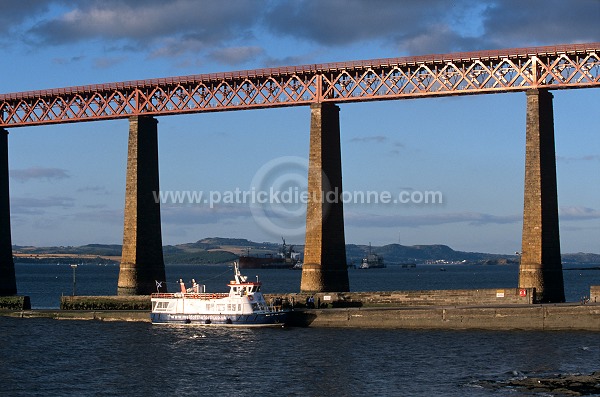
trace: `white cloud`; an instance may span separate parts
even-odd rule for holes
[[[349,142],[360,142],[365,143],[369,142],[382,143],[386,142],[389,139],[386,137],[381,135],[377,135],[375,136],[355,137],[349,140]]]
[[[353,213],[346,211],[345,216],[345,224],[350,225],[368,227],[413,227],[430,226],[459,223],[467,223],[478,226],[489,224],[508,224],[518,222],[522,220],[522,216],[516,215],[501,216],[489,214],[470,212],[450,213],[415,215],[379,215],[359,213]]]
[[[44,209],[51,208],[70,208],[74,206],[74,199],[70,197],[59,197],[37,198],[13,197],[11,200],[11,213],[18,214],[32,214],[37,215],[45,213]]]
[[[10,170],[10,177],[20,182],[26,182],[30,180],[40,179],[51,180],[55,180],[66,179],[71,178],[66,170],[58,168],[32,167],[25,169],[18,169]]]
[[[579,206],[564,206],[559,208],[559,216],[560,220],[569,221],[589,220],[594,219],[600,219],[600,211],[590,208]]]

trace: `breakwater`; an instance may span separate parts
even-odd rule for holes
[[[286,308],[306,308],[306,303],[309,296],[313,299],[316,308],[365,307],[392,307],[437,306],[448,305],[452,306],[483,305],[531,304],[534,299],[535,290],[531,289],[505,288],[497,288],[493,289],[449,290],[380,291],[376,292],[308,293],[265,294],[266,301],[272,303],[279,299]],[[64,310],[151,310],[150,295],[143,295],[139,296],[61,296],[60,308]]]
[[[394,308],[390,307],[319,309],[295,309],[290,316],[290,326],[322,328],[363,328],[396,329],[439,329],[456,330],[460,329],[562,331],[582,330],[591,331],[600,331],[600,304],[545,304],[543,305],[518,305],[475,307],[464,306],[448,307],[414,307]],[[49,318],[61,320],[85,320],[150,322],[149,310],[1,310],[0,316],[27,318]]]
[[[549,304],[547,305],[519,305],[476,307],[463,306],[449,307],[378,308],[317,309],[304,311],[297,315],[292,316],[292,326],[316,327],[387,328],[416,329],[449,329],[522,330],[577,330],[600,331],[600,304]]]
[[[150,311],[146,310],[67,310],[38,309],[34,310],[0,310],[0,316],[22,318],[49,318],[59,320],[87,320],[110,321],[150,322]]]
[[[304,293],[272,294],[265,294],[267,301],[279,298],[293,307],[306,307],[307,298],[313,298],[316,308],[347,307],[391,307],[439,306],[448,305],[452,306],[483,305],[530,304],[535,302],[535,288],[495,288],[493,289],[468,289],[446,290],[417,290],[362,292]]]
[[[60,309],[68,311],[73,310],[86,311],[84,310],[101,311],[113,311],[117,310],[130,311],[140,310],[151,311],[151,301],[149,295],[141,295],[119,296],[114,296],[62,296],[60,302]]]
[[[589,302],[554,304],[533,304],[536,292],[531,289],[501,288],[491,289],[455,290],[391,291],[374,292],[265,294],[267,301],[281,303],[285,307],[292,308],[289,325],[301,327],[379,328],[418,329],[476,329],[499,330],[577,330],[600,331],[600,286],[591,286]],[[30,310],[26,307],[8,307],[0,311],[1,316],[28,318],[46,318],[80,320],[131,321],[150,322],[150,296],[62,296],[60,310]],[[314,298],[314,306],[306,304],[309,297]]]
[[[600,303],[600,286],[590,286],[590,296],[589,296],[591,304],[592,303]]]
[[[24,296],[16,295],[14,296],[0,296],[0,309],[13,310],[27,310],[31,309],[31,304],[29,296]]]

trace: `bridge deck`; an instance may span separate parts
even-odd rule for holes
[[[553,89],[600,87],[600,43],[564,45],[456,53],[293,66],[109,83],[13,93],[0,94],[0,126],[9,127],[122,118],[138,115],[160,115],[289,106],[301,106],[316,102],[350,102],[437,96],[523,91],[535,87]]]

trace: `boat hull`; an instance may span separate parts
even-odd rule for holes
[[[284,326],[287,319],[287,311],[281,311],[279,312],[244,314],[233,314],[229,315],[219,314],[204,314],[160,313],[151,313],[151,320],[153,324],[175,324],[190,325],[225,326],[263,327],[276,326]]]

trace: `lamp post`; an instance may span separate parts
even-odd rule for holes
[[[77,264],[72,264],[71,266],[73,270],[73,294],[71,295],[75,296],[76,294],[76,270],[78,266]]]

